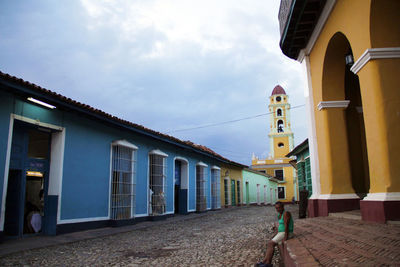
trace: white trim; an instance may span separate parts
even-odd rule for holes
[[[188,165],[189,163],[189,162],[186,158],[178,156],[176,156],[175,158],[174,156],[174,161],[177,160],[183,161],[187,163]]]
[[[343,100],[339,101],[323,101],[319,102],[318,107],[317,105],[319,111],[320,110],[330,108],[347,108],[350,102],[350,100]]]
[[[320,194],[318,198],[319,199],[333,200],[346,199],[361,199],[355,193],[352,193],[348,194]]]
[[[63,219],[57,222],[57,224],[65,224],[72,223],[89,222],[94,221],[109,220],[109,217],[95,217],[91,218],[87,218],[71,219]]]
[[[50,169],[49,176],[49,182],[48,195],[58,195],[57,220],[57,224],[61,217],[62,190],[63,174],[64,153],[65,149],[65,145],[66,129],[64,128],[63,132],[52,133],[51,140],[50,164],[49,169]]]
[[[362,200],[367,201],[400,201],[400,192],[385,192],[383,193],[368,193],[366,197]]]
[[[195,212],[197,210],[195,209],[192,209],[188,210],[188,212]]]
[[[112,145],[115,146],[117,145],[126,147],[130,148],[134,150],[138,150],[138,147],[135,145],[131,143],[124,139],[120,140],[117,140],[112,142]]]
[[[174,214],[174,211],[168,211],[170,212],[165,212],[163,215],[172,214]],[[161,216],[162,216],[162,215],[161,215]]]
[[[211,167],[211,169],[216,170],[221,170],[221,168],[217,166],[216,167],[215,165]]]
[[[286,191],[286,186],[282,185],[278,185],[276,189],[277,189],[277,200],[286,200],[287,198],[287,193],[286,195],[287,189]],[[279,198],[279,187],[283,187],[284,189],[284,198]]]
[[[208,167],[208,165],[200,161],[200,162],[197,163],[196,166]]]
[[[309,55],[315,44],[325,24],[329,17],[329,16],[333,9],[336,3],[336,0],[327,0],[327,1],[323,9],[316,25],[307,44],[305,48],[301,50],[298,56],[297,61],[302,62],[305,57]]]
[[[144,217],[148,216],[149,215],[145,213],[143,214],[135,214],[134,218],[135,216],[135,218]]]
[[[387,48],[374,48],[366,49],[366,50],[358,59],[350,69],[354,74],[357,74],[370,60],[379,59],[383,59],[400,58],[400,47],[389,47]]]
[[[15,119],[22,121],[39,126],[55,130],[60,131],[61,131],[65,128],[62,127],[47,123],[41,122],[38,120],[36,120],[29,118],[14,114],[11,114],[11,116],[14,120]]]
[[[0,223],[0,231],[4,231],[4,226],[6,203],[6,198],[8,185],[9,167],[11,153],[12,139],[13,130],[14,118],[12,113],[10,117],[8,141],[5,164],[3,187],[2,202],[1,210]]]
[[[312,194],[311,199],[317,198],[321,190],[320,174],[319,165],[318,148],[316,130],[315,116],[313,95],[313,91],[311,75],[311,69],[310,65],[309,56],[305,56],[305,67],[307,78],[308,95],[306,98],[306,111],[310,120],[308,126],[308,132],[309,152],[311,173],[312,183]]]
[[[149,153],[149,155],[157,155],[163,157],[168,157],[168,154],[165,153],[158,149],[153,149],[155,150],[151,150]]]

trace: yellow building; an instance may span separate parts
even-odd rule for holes
[[[259,159],[253,155],[251,167],[252,169],[263,172],[276,178],[279,180],[277,199],[283,202],[291,202],[293,198],[297,200],[298,193],[295,175],[295,168],[289,163],[292,159],[285,157],[294,147],[294,140],[293,133],[291,130],[289,97],[281,86],[277,85],[273,90],[269,100],[270,124],[269,132],[270,154],[266,159]]]
[[[305,64],[308,78],[308,105],[311,125],[309,133],[313,193],[309,202],[309,215],[314,216],[325,216],[332,212],[360,209],[363,220],[382,222],[389,220],[400,220],[400,49],[400,0],[334,0],[304,1],[282,0],[279,15],[281,30],[280,46],[284,54]]]
[[[222,164],[221,167],[221,187],[220,185],[221,193],[221,206],[226,208],[230,206],[240,206],[243,201],[243,179],[242,172],[244,165]]]

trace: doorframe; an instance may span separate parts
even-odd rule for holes
[[[47,195],[53,195],[58,196],[57,221],[57,225],[60,221],[60,216],[61,200],[64,156],[65,142],[65,127],[61,127],[56,125],[42,122],[26,117],[11,113],[10,115],[9,132],[8,139],[4,172],[4,176],[2,198],[0,220],[0,231],[4,231],[6,200],[8,185],[9,168],[11,153],[12,139],[14,127],[14,120],[25,122],[34,125],[51,129],[58,131],[51,134],[51,146],[50,157],[48,190]]]

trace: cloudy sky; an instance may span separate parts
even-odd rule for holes
[[[292,107],[304,104],[305,75],[302,65],[284,56],[279,48],[279,31],[278,20],[279,0],[90,0],[47,1],[43,0],[28,0],[24,1],[2,0],[0,4],[0,70],[36,84],[119,117],[176,137],[210,147],[218,153],[234,161],[250,165],[252,153],[260,157],[266,157],[269,151],[268,132],[269,116],[259,116],[255,118],[209,127],[187,130],[201,126],[251,117],[267,112],[268,98],[276,85],[281,84],[289,95]],[[292,128],[294,132],[296,145],[306,139],[307,131],[306,112],[304,106],[292,110]]]

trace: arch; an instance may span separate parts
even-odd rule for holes
[[[282,109],[278,108],[277,111],[277,116],[280,116],[278,117],[282,116]]]
[[[277,121],[277,130],[278,134],[280,132],[284,132],[284,128],[283,126],[284,124],[283,119],[282,121],[281,119]]]
[[[174,213],[184,214],[188,214],[189,204],[189,167],[188,169],[189,164],[188,159],[178,156],[174,158]]]
[[[346,63],[345,57],[352,54],[352,49],[346,36],[342,32],[338,32],[333,35],[328,44],[323,64],[322,85],[322,101],[350,101],[348,107],[344,109],[337,106],[332,108],[322,109],[323,115],[322,123],[324,124],[325,148],[321,148],[321,154],[324,158],[321,168],[327,178],[325,182],[325,189],[330,193],[339,194],[356,192],[361,197],[367,193],[369,189],[369,172],[365,133],[364,122],[362,111],[361,91],[358,76],[354,74],[350,71],[351,64]]]
[[[400,6],[400,1],[396,0],[387,1],[377,0],[371,0],[370,24],[370,28],[371,48],[400,47],[400,30],[399,32],[400,18],[399,14]]]

